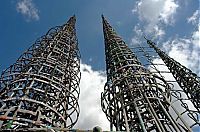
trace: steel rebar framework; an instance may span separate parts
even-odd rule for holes
[[[192,102],[198,111],[200,115],[200,78],[194,73],[189,69],[182,65],[178,62],[173,59],[174,58],[169,57],[166,53],[162,51],[157,47],[155,43],[150,40],[147,39],[147,43],[155,50],[166,65],[180,86],[184,91],[187,95],[188,97]]]
[[[152,131],[174,131],[178,132],[187,131],[192,131],[186,122],[180,115],[178,111],[171,105],[171,101],[170,92],[171,88],[165,80],[157,75],[152,73],[146,68],[142,65],[136,56],[128,47],[125,43],[116,33],[102,15],[103,23],[103,28],[105,43],[106,64],[107,80],[101,98],[101,102],[102,108],[107,117],[110,122],[111,131],[115,128],[116,130],[137,131],[145,131],[143,132]],[[169,107],[173,111],[173,115],[169,111]],[[176,114],[177,119],[172,118]]]
[[[131,48],[137,55],[139,60],[141,60],[143,65],[144,66],[148,69],[149,69],[151,73],[153,73],[157,75],[166,81],[170,87],[170,91],[169,91],[171,98],[171,106],[169,107],[169,111],[172,115],[173,114],[173,118],[177,121],[180,119],[178,119],[179,117],[175,115],[174,115],[172,111],[173,107],[177,108],[179,115],[186,120],[191,129],[195,131],[196,130],[200,129],[200,120],[199,116],[200,114],[196,108],[195,108],[193,103],[192,103],[191,99],[189,99],[184,91],[179,85],[168,68],[156,52],[151,46],[146,43],[140,42],[142,43],[136,44],[135,44],[133,48]]]
[[[79,108],[78,101],[79,95],[80,67],[80,55],[78,47],[78,42],[76,37],[75,24],[75,15],[69,19],[67,23],[62,26],[58,26],[49,30],[47,34],[38,39],[27,51],[20,56],[16,62],[4,71],[2,72],[0,80],[0,130],[25,130],[31,128],[31,130],[39,130],[42,128],[71,128],[77,121],[79,114]]]

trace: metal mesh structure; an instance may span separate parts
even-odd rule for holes
[[[104,91],[101,96],[101,102],[102,108],[107,117],[110,122],[110,127],[111,131],[115,129],[115,130],[126,131],[142,131],[147,132],[154,131],[158,132],[165,131],[179,132],[186,131],[192,131],[186,120],[184,118],[172,104],[171,96],[170,92],[172,88],[164,79],[163,77],[153,73],[149,69],[142,65],[139,60],[133,52],[117,34],[114,30],[105,19],[102,15],[103,23],[103,27],[105,43],[106,64],[107,80],[106,85],[105,83]]]
[[[193,103],[192,103],[191,99],[188,98],[186,93],[184,91],[179,85],[168,68],[156,52],[151,46],[144,42],[142,42],[138,44],[134,44],[134,47],[131,47],[131,48],[135,54],[137,54],[138,59],[142,61],[143,66],[150,70],[151,73],[155,74],[165,80],[170,87],[170,91],[169,91],[171,99],[170,106],[168,107],[169,111],[173,116],[173,117],[177,122],[181,124],[179,120],[182,120],[178,117],[181,117],[186,120],[187,123],[192,130],[196,132],[197,131],[199,131],[200,127],[200,120],[199,116],[200,114],[196,108],[195,108]],[[179,114],[179,116],[176,116],[173,111],[173,107],[175,107]]]
[[[166,53],[162,51],[157,47],[155,43],[149,40],[147,40],[147,43],[155,50],[166,65],[169,69],[180,86],[184,91],[187,95],[188,97],[192,102],[198,111],[200,115],[200,78],[194,73],[189,69],[182,65],[178,62],[173,59],[174,58],[169,57]]]
[[[56,130],[62,129],[72,128],[77,121],[79,114],[79,109],[78,100],[79,96],[80,66],[80,55],[78,47],[78,42],[76,37],[75,24],[75,16],[71,17],[67,23],[62,26],[58,26],[49,30],[47,34],[38,39],[27,51],[22,54],[16,62],[4,71],[2,72],[0,82],[0,130],[42,130],[42,128],[56,128]]]

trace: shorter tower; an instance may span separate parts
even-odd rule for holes
[[[192,131],[186,122],[181,116],[175,107],[171,106],[170,85],[161,77],[155,74],[151,73],[148,69],[143,66],[136,56],[128,47],[122,39],[117,34],[114,30],[102,15],[103,23],[103,28],[105,44],[106,64],[107,81],[104,88],[101,99],[102,103],[102,108],[107,117],[110,122],[111,131],[114,129],[121,131],[141,131],[145,132],[154,131],[158,132],[169,131],[183,132],[184,131]],[[173,119],[173,114],[176,115],[177,119]],[[170,113],[169,109],[174,112]]]
[[[79,107],[78,103],[79,93],[80,69],[80,57],[76,35],[75,26],[75,16],[72,16],[67,23],[62,26],[58,26],[49,30],[47,34],[38,39],[28,50],[21,55],[17,61],[3,72],[2,72],[0,80],[0,130],[18,130],[16,131],[24,130],[31,131],[44,130],[45,128],[58,130],[62,130],[72,128],[77,121],[79,114]]]
[[[170,57],[164,52],[159,49],[154,42],[145,38],[150,46],[151,47],[155,50],[166,65],[170,71],[173,75],[179,85],[184,91],[187,95],[187,96],[192,102],[197,110],[199,110],[198,111],[200,115],[200,78],[194,73],[189,69],[182,65],[178,62],[174,60],[174,59]]]

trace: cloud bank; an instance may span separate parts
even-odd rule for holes
[[[80,92],[80,96],[79,100],[80,108],[80,114],[79,119],[77,123],[74,128],[82,129],[87,130],[92,130],[95,126],[99,126],[104,130],[109,130],[109,123],[106,117],[101,108],[101,101],[100,96],[101,98],[101,92],[103,92],[105,81],[106,83],[106,78],[104,72],[102,71],[94,71],[90,65],[85,64],[81,64],[81,73]]]
[[[200,14],[199,10],[196,10],[191,17],[188,17],[187,20],[188,23],[192,23],[193,25],[198,24],[199,20],[199,17],[198,17]]]
[[[136,24],[137,28],[141,28],[144,32],[144,34],[153,34],[156,36],[160,37],[166,34],[165,33],[164,29],[162,28],[167,25],[173,25],[175,21],[174,16],[176,13],[179,6],[177,2],[174,1],[176,0],[140,0],[138,1],[137,1],[135,6],[133,10],[132,9],[132,13],[137,15],[140,21],[144,23],[144,24],[142,27],[139,23],[137,26]],[[133,30],[136,32],[138,31]]]

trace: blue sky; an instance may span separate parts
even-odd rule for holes
[[[138,19],[141,17],[137,13],[133,13],[133,10],[137,5],[140,1],[130,0],[84,0],[85,1],[77,0],[61,0],[57,1],[51,0],[43,0],[31,1],[32,4],[37,13],[38,17],[30,16],[24,13],[20,12],[17,7],[19,2],[23,2],[23,0],[12,0],[8,1],[6,0],[2,0],[0,16],[1,39],[0,46],[0,56],[2,56],[0,60],[0,69],[1,71],[7,67],[15,61],[23,51],[24,51],[39,37],[46,33],[48,29],[57,25],[61,25],[67,21],[69,17],[75,14],[77,18],[77,35],[79,40],[79,44],[83,62],[92,65],[93,69],[98,70],[105,70],[104,55],[104,49],[102,29],[101,19],[100,15],[104,14],[111,24],[129,45],[132,39],[136,34],[133,30],[135,26],[139,23],[141,28],[142,27],[150,22],[144,18],[143,20]],[[199,5],[197,0],[185,0],[181,1],[175,0],[170,0],[178,5],[176,12],[172,14],[175,19],[174,25],[162,24],[161,25],[165,30],[165,34],[159,42],[160,43],[167,41],[170,38],[175,35],[179,37],[189,36],[193,30],[194,26],[186,22],[187,18],[191,16],[197,10]],[[151,38],[156,34],[147,34]],[[156,41],[160,36],[156,37]],[[152,6],[147,8],[154,7]]]
[[[145,35],[157,42],[160,48],[168,53],[172,57],[187,67],[191,69],[200,76],[200,63],[198,58],[200,53],[199,36],[199,0],[1,0],[0,11],[0,59],[0,71],[7,68],[10,65],[15,62],[18,57],[30,46],[34,43],[37,38],[43,35],[52,27],[64,24],[75,13],[77,20],[76,26],[82,63],[82,73],[80,104],[82,113],[86,113],[88,114],[81,115],[77,127],[87,129],[99,124],[106,129],[110,126],[100,108],[100,93],[106,80],[104,73],[105,67],[104,45],[101,18],[101,13],[105,16],[116,31],[127,43],[131,47],[138,43],[144,43],[143,35]],[[89,103],[91,107],[83,107]],[[83,71],[83,69],[87,69],[88,72]],[[96,115],[97,112],[102,114]],[[98,95],[96,99],[94,95]]]
[[[32,1],[35,7],[38,11],[39,19],[20,13],[16,8],[18,1],[11,1],[3,0],[1,6],[0,22],[1,32],[0,30],[1,38],[1,43],[0,55],[5,57],[1,57],[1,63],[0,70],[4,69],[15,61],[20,54],[25,50],[39,37],[46,33],[50,28],[55,26],[64,24],[69,18],[71,16],[75,14],[77,18],[76,26],[78,39],[83,62],[93,65],[93,69],[99,69],[103,70],[105,65],[104,62],[104,49],[102,28],[101,21],[101,14],[103,13],[107,17],[108,17],[113,26],[118,30],[125,39],[131,39],[132,29],[135,23],[133,18],[129,19],[132,15],[131,10],[134,5],[133,1],[126,1],[121,0],[117,1],[115,6],[113,5],[113,1],[107,0],[99,1],[101,0],[83,0],[85,1],[77,0],[62,0],[56,1],[52,0]],[[119,29],[118,23],[122,23]]]

